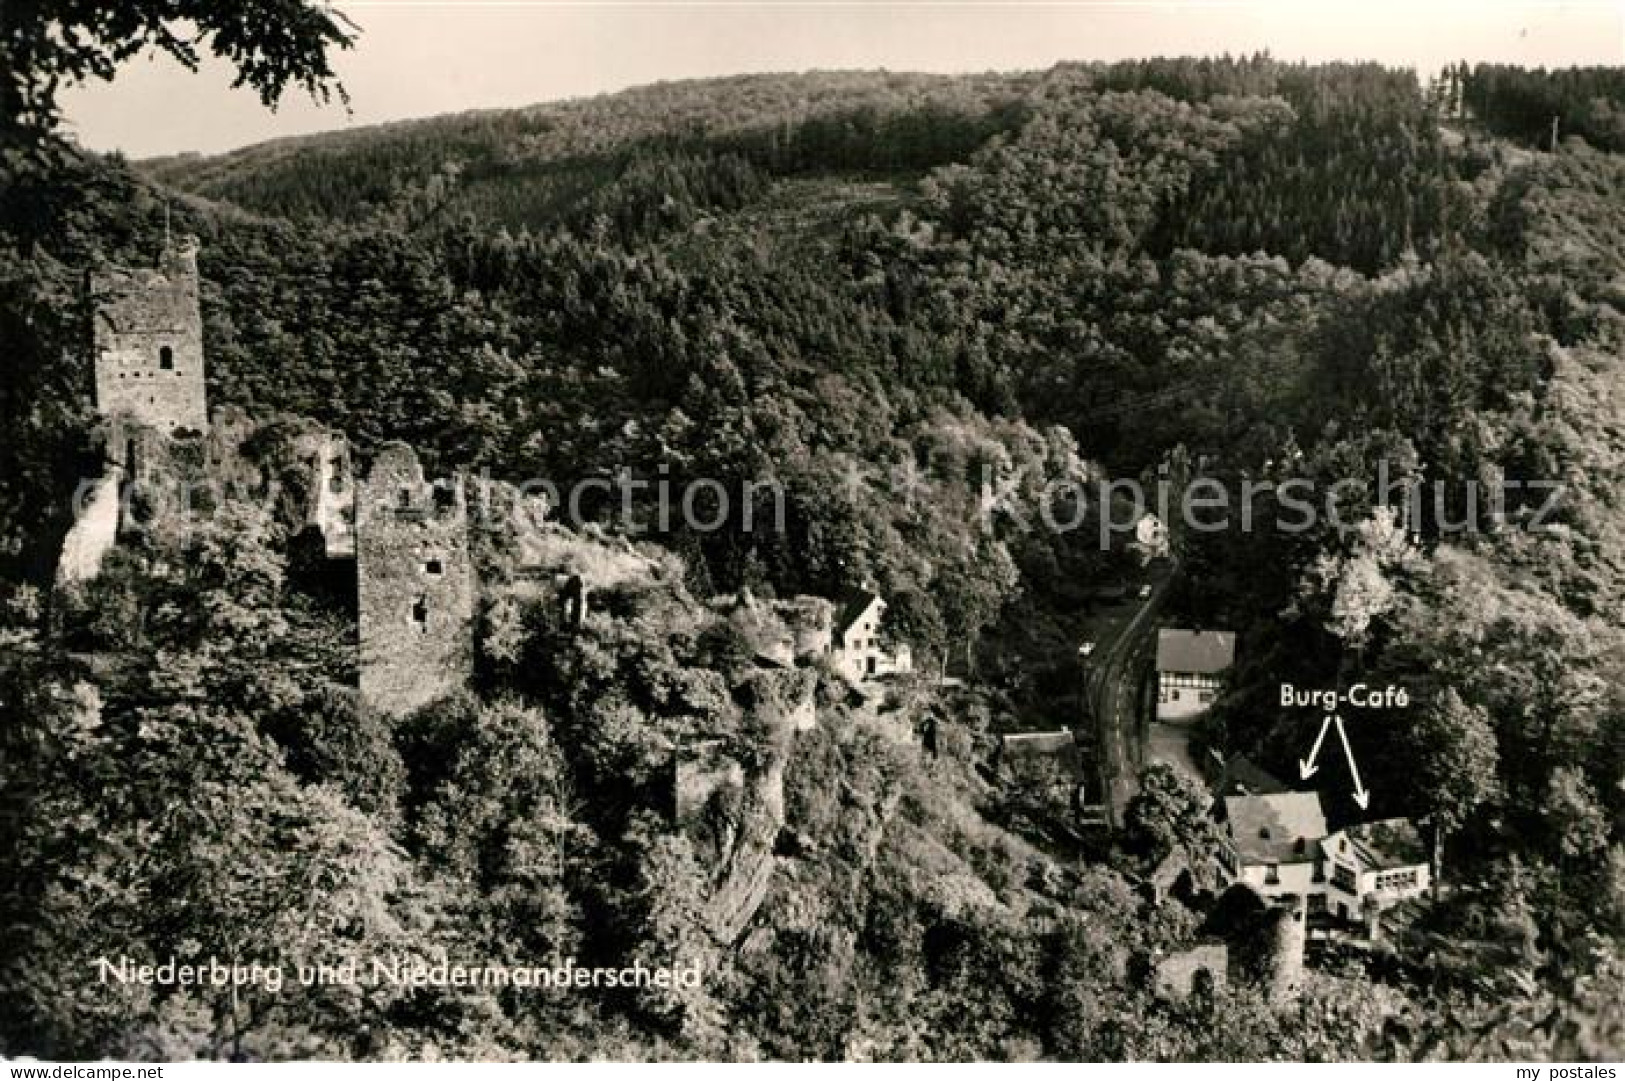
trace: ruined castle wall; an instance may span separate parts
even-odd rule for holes
[[[466,685],[473,665],[472,629],[476,587],[470,554],[466,496],[461,480],[427,484],[414,451],[403,443],[392,443],[381,450],[358,490],[356,544],[360,646],[360,690],[365,703],[389,716],[403,716]]]
[[[125,414],[165,434],[181,429],[202,432],[207,428],[207,406],[195,242],[188,240],[167,248],[156,269],[115,269],[91,275],[90,288],[94,312],[93,338],[96,406],[104,418]]]
[[[794,636],[794,652],[797,660],[809,661],[825,655],[831,647],[835,612],[833,603],[823,598],[808,596],[799,596],[792,599],[776,602],[773,608],[790,628]]]
[[[89,581],[97,577],[104,557],[116,546],[120,522],[120,500],[122,469],[111,467],[87,490],[81,490],[74,523],[65,538],[56,573],[57,586],[72,585]]]
[[[317,528],[322,535],[325,555],[330,559],[353,559],[356,554],[356,508],[357,490],[350,444],[341,433],[315,432],[301,437],[297,442],[296,451],[309,469],[309,498],[305,514],[305,525]]]
[[[1200,976],[1204,973],[1214,987],[1222,987],[1227,981],[1229,951],[1223,943],[1205,943],[1170,955],[1162,959],[1155,965],[1154,978],[1157,994],[1163,998],[1178,1001],[1188,998],[1195,989]]]

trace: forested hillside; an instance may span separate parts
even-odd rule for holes
[[[1552,137],[1578,136],[1596,148],[1615,152],[1625,149],[1625,117],[1620,104],[1625,98],[1625,75],[1617,66],[1533,71],[1506,65],[1479,65],[1469,68],[1463,64],[1446,72],[1439,88],[1459,112],[1480,118],[1491,130],[1526,145],[1550,146]]]
[[[274,143],[214,158],[5,160],[0,184],[0,426],[0,691],[13,839],[0,862],[0,1051],[132,1054],[977,1058],[1619,1057],[1625,985],[1625,214],[1619,72],[1453,71],[1436,84],[1372,65],[1298,66],[1257,58],[1080,65],[1015,76],[756,75]],[[1137,881],[1171,847],[1150,806],[1115,844],[1080,861],[1018,827],[981,770],[996,734],[1043,710],[1081,590],[1118,578],[1120,554],[1039,524],[1045,484],[1150,474],[1167,462],[1223,482],[1340,484],[1343,527],[1183,536],[1179,617],[1240,633],[1238,681],[1199,736],[1293,777],[1319,717],[1284,714],[1271,699],[1280,683],[1404,682],[1418,707],[1360,735],[1373,784],[1373,813],[1421,818],[1438,834],[1447,882],[1403,941],[1323,967],[1297,1007],[1275,1010],[1243,986],[1173,1004],[1152,993],[1144,959],[1191,941],[1190,914],[1142,903]],[[402,438],[438,472],[463,467],[512,482],[634,474],[784,486],[785,530],[658,528],[651,501],[631,509],[662,575],[614,594],[604,620],[566,645],[522,602],[483,598],[478,686],[394,732],[355,703],[335,614],[300,590],[284,524],[248,505],[197,529],[143,535],[83,603],[84,636],[69,654],[47,632],[45,586],[93,440],[84,269],[153,261],[167,229],[199,235],[210,400],[266,433],[240,453],[270,471],[276,432],[309,419],[347,432],[363,452]],[[798,835],[747,951],[707,940],[697,915],[700,854],[659,816],[658,763],[682,737],[719,730],[766,762],[782,751],[738,698],[740,647],[697,600],[730,590],[832,596],[866,581],[887,594],[926,671],[951,670],[969,686],[929,701],[945,732],[934,758],[877,735],[872,715],[828,689],[783,767],[788,832]],[[154,952],[480,949],[494,955],[705,957],[705,992],[666,1000],[437,994],[287,1000],[243,1011],[182,995],[145,1002],[131,1024],[75,968],[120,939]],[[1379,510],[1378,464],[1446,494],[1397,532]],[[88,654],[117,654],[97,727],[70,694]],[[1479,532],[1461,531],[1463,491],[1519,482]],[[272,912],[225,910],[211,880],[252,875]]]

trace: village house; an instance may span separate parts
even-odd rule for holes
[[[1217,859],[1229,882],[1247,884],[1268,899],[1291,895],[1303,896],[1309,915],[1329,915],[1345,921],[1367,920],[1427,890],[1432,882],[1425,849],[1415,825],[1406,819],[1392,819],[1353,825],[1334,832],[1327,829],[1320,797],[1316,792],[1275,791],[1223,796],[1215,808],[1224,827],[1224,841]]]
[[[1391,819],[1353,825],[1328,836],[1321,843],[1327,889],[1323,894],[1310,899],[1311,912],[1325,910],[1343,919],[1355,919],[1380,913],[1407,899],[1426,893],[1431,883],[1431,870],[1424,845],[1416,826],[1406,819]]]
[[[831,655],[835,668],[850,680],[856,682],[911,672],[913,667],[911,650],[906,643],[890,646],[882,640],[880,628],[887,608],[885,600],[874,592],[864,589],[854,591],[843,597],[835,624]]]
[[[1158,698],[1156,718],[1163,721],[1190,721],[1209,708],[1222,689],[1224,674],[1234,665],[1235,637],[1233,632],[1162,628],[1158,633],[1156,664],[1158,680]]]
[[[1320,842],[1328,833],[1320,798],[1316,792],[1285,792],[1268,794],[1223,797],[1218,806],[1225,829],[1225,840],[1218,857],[1229,881],[1247,883],[1267,898],[1289,894],[1305,896],[1322,891]]]

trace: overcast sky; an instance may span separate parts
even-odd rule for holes
[[[1058,61],[1269,50],[1280,59],[1374,59],[1431,73],[1450,60],[1493,60],[1545,66],[1625,63],[1625,0],[1535,3],[1512,0],[1266,0],[1157,3],[1126,0],[602,0],[337,0],[362,30],[361,41],[336,64],[352,98],[352,113],[290,97],[275,115],[262,109],[252,92],[229,90],[229,69],[213,63],[195,76],[167,59],[140,57],[123,68],[116,82],[78,88],[66,96],[70,130],[88,147],[143,157],[189,150],[214,152],[285,135],[480,108],[515,106],[598,93],[661,80],[750,72],[879,67],[940,72],[1044,68]]]

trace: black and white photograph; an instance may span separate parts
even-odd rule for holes
[[[433,1063],[454,1075],[497,1063],[1101,1064],[1108,1079],[1210,1063],[1490,1064],[1503,1081],[1618,1081],[1625,1054],[1625,6],[1528,0],[0,0],[0,1060],[8,1078],[157,1079],[251,1064]]]

